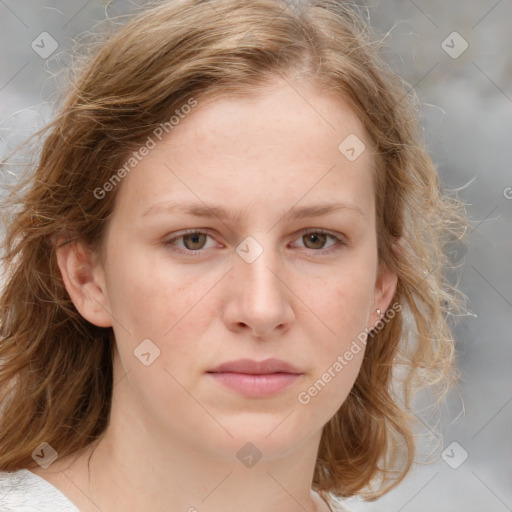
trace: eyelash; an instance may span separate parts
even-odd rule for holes
[[[209,232],[199,229],[191,229],[183,232],[179,235],[167,240],[162,244],[166,247],[174,251],[190,256],[201,256],[205,249],[195,250],[185,250],[176,246],[173,242],[180,239],[189,234],[203,234],[213,238]],[[339,250],[348,244],[343,239],[331,232],[318,228],[310,228],[305,230],[304,230],[299,238],[308,234],[314,233],[315,234],[325,234],[335,240],[335,243],[327,249],[309,249],[319,255],[329,254],[334,251]]]

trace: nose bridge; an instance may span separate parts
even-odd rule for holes
[[[272,241],[271,234],[263,235],[250,236],[246,237],[239,245],[236,250],[239,257],[236,266],[241,279],[244,283],[252,292],[252,296],[267,295],[275,295],[280,292],[281,284],[274,273],[278,273],[280,266],[278,249]]]
[[[276,326],[287,321],[286,311],[290,308],[287,296],[287,288],[283,283],[280,274],[282,268],[279,247],[273,242],[270,234],[263,234],[248,237],[242,241],[236,249],[238,255],[235,267],[234,277],[239,283],[237,287],[240,293],[238,297],[240,310],[244,323],[248,324],[258,331],[267,331]]]

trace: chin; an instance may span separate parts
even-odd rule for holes
[[[219,421],[229,433],[228,435],[222,427],[209,429],[208,435],[210,439],[207,443],[208,449],[212,449],[223,458],[230,460],[235,456],[241,458],[252,455],[254,458],[263,456],[267,460],[278,459],[285,456],[321,429],[305,419],[301,421],[296,411],[283,409],[279,415],[266,413],[240,413],[239,418],[232,418],[228,421]],[[212,437],[213,432],[217,434]]]

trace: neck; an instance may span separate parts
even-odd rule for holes
[[[189,434],[185,437],[178,432],[170,433],[147,419],[147,415],[135,404],[131,407],[124,407],[123,390],[129,387],[128,379],[124,378],[118,385],[113,399],[109,426],[100,440],[75,459],[71,466],[65,466],[64,474],[74,485],[60,485],[61,489],[82,512],[138,511],[147,508],[150,502],[152,512],[165,512],[177,510],[191,512],[215,511],[232,512],[260,512],[264,510],[271,512],[327,512],[330,508],[311,488],[321,431],[315,433],[283,457],[263,456],[255,463],[259,453],[253,444],[246,446],[245,451],[237,456],[237,451],[219,450],[219,446],[206,446]],[[247,445],[247,440],[240,440],[239,447]],[[233,439],[227,439],[226,443],[233,444]]]

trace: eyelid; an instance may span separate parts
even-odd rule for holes
[[[295,236],[294,240],[311,233],[320,233],[325,234],[331,237],[335,240],[335,243],[329,247],[324,249],[310,249],[304,246],[304,249],[308,249],[314,253],[322,255],[323,254],[327,254],[348,245],[348,243],[340,234],[321,228],[306,228],[298,232],[298,235],[293,235]],[[212,238],[214,238],[209,229],[205,228],[191,228],[193,229],[184,230],[179,232],[171,238],[165,240],[162,244],[166,247],[173,246],[173,250],[182,254],[196,256],[203,255],[207,249],[191,250],[183,249],[175,245],[173,242],[189,234],[204,234]]]
[[[172,237],[164,241],[163,244],[166,247],[172,246],[175,248],[171,249],[181,254],[197,256],[198,255],[202,255],[206,249],[202,249],[194,251],[180,248],[181,247],[176,246],[173,242],[184,237],[189,234],[204,234],[208,236],[213,239],[214,238],[210,231],[211,230],[200,228],[194,228],[182,231],[181,231],[176,234]]]

